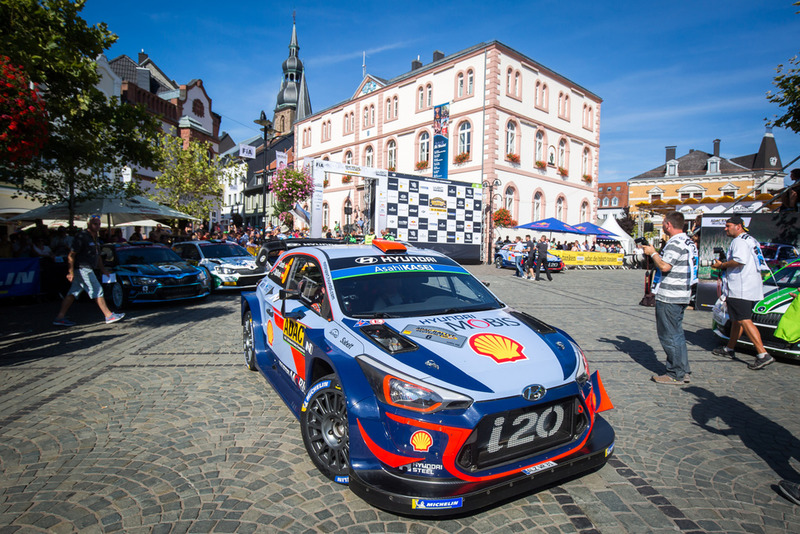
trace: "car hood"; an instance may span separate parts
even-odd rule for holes
[[[357,321],[352,327],[367,340],[363,345],[373,348],[368,353],[391,367],[424,381],[468,394],[476,401],[516,396],[527,386],[537,384],[549,389],[572,381],[577,367],[579,349],[566,334],[537,321],[532,317],[508,309],[440,316]],[[391,355],[374,344],[361,328],[369,324],[389,327],[416,345],[417,349]]]
[[[264,270],[257,266],[255,257],[227,257],[225,258],[207,258],[201,263],[207,263],[213,265],[218,265],[237,268],[249,268],[253,270]]]
[[[791,293],[800,291],[796,288],[781,288],[769,292],[762,300],[758,302],[754,308],[754,312],[758,314],[775,313],[781,313],[785,312],[794,297],[791,296]]]
[[[197,272],[197,268],[185,262],[164,262],[166,263],[146,264],[126,264],[117,268],[117,272],[128,272],[139,275],[151,275],[155,276],[172,275],[183,275]]]

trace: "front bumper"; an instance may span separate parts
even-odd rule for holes
[[[433,479],[407,478],[381,469],[357,470],[350,468],[349,488],[365,501],[377,507],[396,513],[415,516],[452,515],[468,513],[512,497],[521,495],[559,481],[602,467],[613,452],[615,437],[613,427],[597,414],[591,434],[582,448],[570,455],[555,462],[545,462],[528,474],[521,472],[501,479],[482,482],[449,481],[437,481]]]
[[[216,290],[232,289],[251,288],[257,286],[261,279],[266,275],[266,271],[255,273],[251,270],[246,273],[223,274],[215,271],[212,275],[213,276]]]

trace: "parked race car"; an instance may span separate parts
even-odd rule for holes
[[[494,264],[496,268],[510,268],[515,269],[514,256],[514,244],[509,244],[503,246],[500,250],[495,253],[494,260]],[[564,262],[558,257],[552,254],[548,253],[548,268],[550,272],[561,272],[565,267]],[[533,264],[535,269],[536,264],[535,260]],[[527,253],[523,256],[527,259]]]
[[[209,295],[211,281],[206,271],[185,262],[173,251],[165,245],[147,242],[133,242],[117,244],[104,244],[100,251],[105,265],[115,277],[115,281],[104,284],[104,290],[116,308],[121,309],[131,303],[158,302],[185,299],[203,298]]]
[[[780,320],[789,307],[793,299],[790,293],[797,293],[800,286],[800,261],[795,261],[777,271],[764,281],[764,298],[754,306],[752,319],[759,331],[763,343],[768,352],[774,356],[800,360],[800,343],[790,343],[773,335]],[[716,335],[726,341],[729,339],[731,323],[726,308],[721,300],[713,308],[712,329]],[[752,347],[752,343],[744,335],[739,338],[737,345]]]
[[[800,251],[795,247],[791,245],[774,243],[760,243],[762,254],[767,264],[773,271],[781,268],[787,264],[800,259]]]
[[[255,292],[242,292],[243,355],[248,369],[261,371],[297,418],[307,453],[322,475],[346,485],[364,500],[380,508],[408,515],[449,515],[471,511],[604,465],[614,449],[615,431],[598,413],[613,408],[597,372],[591,374],[584,354],[569,335],[528,314],[508,307],[459,264],[439,253],[377,238],[371,245],[312,246],[292,248],[283,253]]]
[[[247,249],[235,243],[215,240],[213,241],[187,241],[175,244],[172,248],[183,260],[205,269],[213,283],[211,289],[226,289],[249,288],[254,287],[266,274],[266,267],[257,265],[255,257],[249,253]]]

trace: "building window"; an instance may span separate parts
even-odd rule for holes
[[[423,87],[420,86],[418,89],[418,109],[420,110],[424,109],[424,91]]]
[[[469,122],[462,122],[459,127],[458,150],[459,154],[471,152],[471,126]]]
[[[660,194],[651,194],[650,197],[650,203],[653,203],[654,201],[661,200],[662,195]]]
[[[394,140],[390,140],[387,144],[387,169],[396,169],[397,155],[397,151],[396,144]]]
[[[387,99],[386,102],[386,112],[385,110],[386,115],[386,119],[388,120],[392,118],[392,108],[391,99]]]
[[[564,119],[569,120],[569,95],[560,91],[559,95],[558,106],[558,113],[560,118]]]
[[[399,101],[398,97],[394,95],[393,100],[393,112],[392,116],[396,119],[398,117]]]
[[[544,138],[544,134],[541,130],[536,133],[535,154],[535,158],[537,162],[545,162],[544,150],[545,142]]]
[[[365,128],[369,126],[369,108],[365,106],[363,112],[363,127]]]
[[[581,205],[580,214],[580,220],[582,223],[588,221],[588,203],[584,201]]]
[[[677,176],[677,163],[668,163],[667,166],[667,176]]]
[[[585,148],[582,154],[581,171],[582,176],[590,175],[590,150],[587,148]]]
[[[345,113],[344,118],[344,132],[345,134],[349,132],[350,130],[350,115],[347,113]]]
[[[345,164],[352,165],[353,161],[353,154],[350,150],[345,153],[344,162]]]
[[[557,200],[556,205],[556,217],[559,221],[564,222],[564,198],[560,196]]]
[[[617,207],[619,205],[619,201],[617,197],[614,197],[612,200],[612,205],[613,207]]]
[[[504,206],[508,211],[513,213],[515,190],[513,187],[509,186],[505,191],[504,202]]]
[[[533,210],[533,221],[537,221],[542,219],[542,193],[538,192],[534,195]]]
[[[429,84],[426,87],[426,99],[427,107],[432,107],[432,86],[433,85]]]
[[[365,150],[364,165],[367,167],[373,167],[373,163],[374,159],[373,149],[371,146],[367,146]]]
[[[370,107],[370,126],[374,126],[375,124],[375,107],[376,106],[372,105]]]
[[[509,121],[507,125],[506,132],[506,154],[516,154],[516,126],[513,121]]]
[[[193,114],[199,117],[204,117],[204,105],[202,101],[198,99],[194,99],[192,103],[192,110]]]
[[[459,73],[457,77],[457,97],[461,98],[462,97],[464,96],[464,75],[463,73]]]
[[[472,95],[473,93],[474,77],[473,71],[468,69],[467,74],[467,93],[468,95]]]
[[[567,155],[566,151],[567,145],[565,139],[561,139],[559,143],[558,160],[558,165],[560,168],[567,169],[566,161],[567,163]]]
[[[430,145],[430,137],[428,132],[423,132],[419,138],[419,161],[421,162],[425,161],[425,162],[429,161]]]
[[[604,207],[608,207],[609,205],[609,199],[606,197],[602,199],[602,206]]]

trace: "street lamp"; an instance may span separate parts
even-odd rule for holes
[[[494,228],[493,217],[494,189],[503,185],[499,179],[495,179],[491,181],[486,180],[482,182],[483,187],[489,190],[487,209],[488,214],[487,251],[487,263],[490,264],[493,262],[493,232]]]
[[[267,151],[268,147],[268,137],[275,132],[272,128],[272,123],[267,119],[264,111],[262,109],[259,119],[253,121],[255,123],[261,126],[264,133],[264,150],[263,152],[265,161],[264,166],[264,174],[262,178],[262,224],[265,230],[266,228],[266,222],[267,218],[266,213],[267,205],[267,187],[268,165]]]

